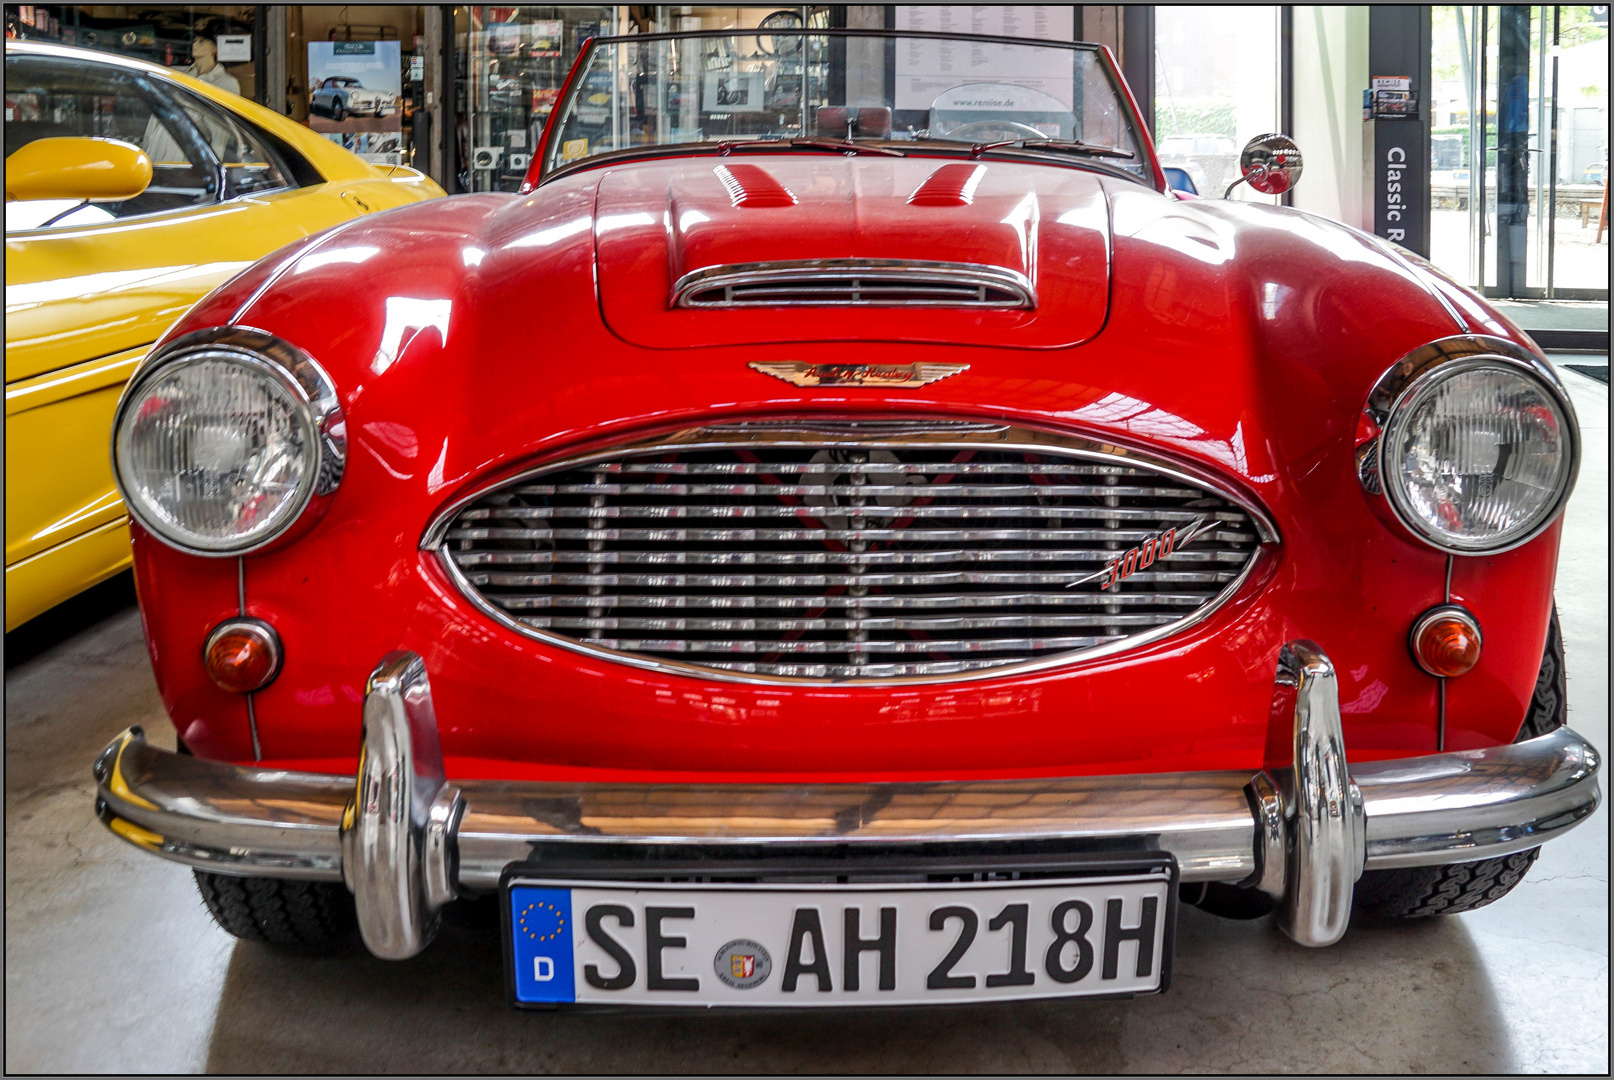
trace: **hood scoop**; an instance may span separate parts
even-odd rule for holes
[[[756,263],[708,267],[683,276],[675,285],[673,307],[687,308],[838,306],[901,306],[1029,309],[1037,306],[1033,285],[1024,275],[1007,268],[967,263],[844,258]]]
[[[973,204],[975,191],[986,172],[987,166],[979,164],[954,163],[942,166],[929,176],[910,196],[907,201],[910,206],[968,206]]]
[[[1039,164],[948,162],[926,157],[855,157],[806,152],[747,158],[677,158],[630,163],[600,171],[594,219],[598,298],[605,324],[622,340],[655,350],[815,341],[891,341],[1017,348],[1062,348],[1088,340],[1103,328],[1109,303],[1108,208],[1101,178],[1080,169]]]
[[[796,196],[761,167],[751,164],[737,163],[732,165],[719,165],[714,168],[714,172],[728,194],[733,207],[766,208],[792,207],[798,204]]]

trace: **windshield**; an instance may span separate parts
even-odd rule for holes
[[[869,31],[717,32],[595,39],[580,60],[546,138],[543,174],[601,154],[682,146],[718,149],[725,143],[831,141],[879,151],[948,148],[974,153],[1033,153],[1095,164],[1153,182],[1152,171],[1119,80],[1101,49],[1095,45]]]

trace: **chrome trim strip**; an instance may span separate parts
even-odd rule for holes
[[[1277,687],[1293,693],[1293,766],[1286,786],[1291,830],[1284,887],[1278,910],[1278,925],[1296,943],[1317,948],[1333,944],[1343,936],[1349,922],[1354,886],[1363,869],[1365,818],[1363,797],[1347,771],[1334,667],[1316,644],[1302,640],[1289,642],[1280,653]]]
[[[293,344],[249,326],[234,325],[202,329],[177,337],[146,357],[125,387],[116,406],[111,432],[112,475],[125,504],[141,525],[166,544],[188,554],[214,558],[233,558],[259,551],[279,541],[301,521],[310,523],[322,515],[344,475],[347,453],[345,419],[334,382],[317,361]],[[122,427],[132,400],[153,376],[173,364],[202,360],[210,357],[226,359],[260,370],[282,384],[303,406],[303,419],[317,458],[302,483],[294,512],[272,533],[247,546],[197,547],[169,535],[164,524],[149,519],[125,488],[121,474],[119,447]]]
[[[896,686],[1012,677],[1115,655],[1170,637],[1202,622],[1237,594],[1259,565],[1273,556],[1280,541],[1275,524],[1259,506],[1197,468],[1126,447],[1039,429],[1003,424],[926,420],[836,421],[826,418],[785,421],[740,422],[684,428],[552,461],[478,487],[451,502],[429,522],[419,548],[434,553],[443,572],[471,605],[497,623],[517,633],[573,652],[637,668],[723,682],[820,685],[860,683]],[[459,511],[490,492],[524,483],[538,476],[628,454],[732,448],[737,445],[861,449],[903,448],[964,449],[1047,453],[1099,463],[1133,465],[1207,490],[1239,507],[1252,521],[1262,546],[1227,584],[1201,607],[1175,621],[1107,643],[1014,664],[928,675],[858,679],[752,673],[652,657],[593,645],[527,625],[484,599],[444,546],[449,528]],[[907,431],[896,431],[895,423],[906,424]]]
[[[670,307],[690,309],[720,309],[736,307],[879,306],[1029,309],[1037,307],[1037,296],[1031,280],[1019,271],[995,265],[917,260],[834,258],[712,265],[682,275],[674,284]],[[979,300],[950,295],[931,300],[838,298],[843,289],[826,290],[825,299],[734,299],[729,289],[772,285],[790,291],[848,281],[869,283],[868,291],[899,290],[930,285],[955,289],[976,288]],[[695,301],[695,293],[724,288],[728,297],[721,302]],[[985,293],[988,289],[1012,294],[1011,301],[988,300]],[[858,293],[856,285],[845,288]]]
[[[436,934],[438,906],[433,897],[448,892],[446,827],[457,793],[446,782],[431,695],[423,661],[414,653],[394,652],[387,655],[370,676],[365,695],[360,757],[351,800],[344,811],[341,830],[342,876],[354,896],[360,934],[372,954],[385,959],[404,959],[419,953]]]
[[[1357,472],[1363,488],[1387,514],[1420,541],[1448,555],[1491,555],[1513,550],[1536,538],[1559,517],[1577,481],[1581,452],[1578,418],[1569,394],[1549,362],[1515,341],[1487,335],[1463,334],[1437,340],[1410,352],[1378,378],[1364,405],[1363,414],[1381,433],[1357,447]],[[1385,455],[1391,425],[1406,403],[1433,378],[1454,374],[1468,367],[1509,366],[1539,380],[1564,412],[1570,466],[1563,486],[1539,523],[1528,532],[1502,546],[1459,546],[1429,530],[1398,502],[1400,487],[1386,471]]]
[[[1304,945],[1336,941],[1348,918],[1352,885],[1361,870],[1473,861],[1534,847],[1587,819],[1600,802],[1598,751],[1569,728],[1508,746],[1367,763],[1346,776],[1331,664],[1312,643],[1286,645],[1275,682],[1274,721],[1292,709],[1298,767],[1288,779],[1236,771],[994,781],[832,784],[689,784],[463,781],[457,786],[444,780],[428,680],[419,655],[390,653],[369,682],[359,778],[239,766],[159,750],[135,727],[117,736],[95,760],[98,817],[120,838],[173,862],[230,875],[347,881],[354,890],[367,945],[394,959],[425,946],[437,907],[460,890],[493,890],[510,863],[530,861],[539,847],[581,845],[642,859],[648,847],[745,849],[788,855],[847,845],[894,847],[941,842],[981,847],[1038,840],[1168,851],[1178,859],[1182,880],[1243,882],[1280,896],[1283,925]]]

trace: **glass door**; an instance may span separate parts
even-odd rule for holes
[[[1608,49],[1606,7],[1438,6],[1432,8],[1431,259],[1460,280],[1496,298],[1607,300],[1609,280],[1606,216],[1608,141]]]
[[[1609,295],[1609,239],[1606,226],[1609,149],[1608,95],[1610,71],[1607,6],[1536,7],[1538,26],[1534,34],[1540,86],[1537,115],[1538,179],[1533,192],[1534,227],[1531,235],[1543,257],[1531,263],[1527,294],[1564,299],[1607,299]]]

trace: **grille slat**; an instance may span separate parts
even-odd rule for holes
[[[926,632],[995,629],[1033,629],[1057,627],[1088,627],[1112,625],[1153,626],[1169,622],[1178,617],[1175,613],[1109,614],[1078,615],[1027,615],[917,618],[899,617],[824,618],[820,619],[730,618],[687,618],[523,616],[521,620],[532,626],[556,629],[589,629],[726,632],[771,632],[809,630],[842,630],[856,628],[867,630],[917,630]]]
[[[866,475],[892,474],[905,475],[1057,475],[1061,476],[1122,475],[1125,470],[1113,465],[1092,465],[1079,462],[1053,465],[1030,464],[1017,462],[963,462],[929,463],[879,462],[871,461],[854,470]],[[713,476],[779,474],[806,472],[851,475],[854,469],[838,463],[792,462],[604,462],[589,467],[609,475],[661,474],[687,476]]]
[[[780,639],[774,640],[720,640],[681,638],[649,639],[590,639],[606,648],[633,653],[681,653],[814,655],[832,653],[849,653],[855,655],[891,654],[1011,652],[1059,652],[1091,647],[1104,643],[1105,638],[1092,636],[1041,638],[992,638],[928,641],[871,640],[846,642]]]
[[[467,576],[474,584],[556,586],[578,585],[629,586],[668,588],[761,588],[888,587],[943,585],[1037,585],[1068,586],[1076,574],[956,571],[943,573],[867,574],[728,574],[572,573],[532,574],[479,573]],[[1221,584],[1235,576],[1232,572],[1145,571],[1133,574],[1125,581],[1138,584],[1161,582]],[[1083,571],[1093,570],[1093,562],[1084,563]]]
[[[804,529],[786,530],[730,529],[519,529],[500,539],[629,541],[662,543],[711,542],[769,542],[833,540],[838,542],[907,540],[931,543],[955,543],[965,541],[1042,541],[1053,543],[1076,541],[1110,541],[1110,531],[1049,529],[1039,530],[944,530],[918,528],[909,530],[883,529]],[[479,565],[485,562],[528,562],[533,552],[457,550],[452,554],[459,566]],[[1113,529],[1113,540],[1124,543],[1154,534],[1158,530]],[[453,530],[447,539],[458,540],[490,539],[487,529]],[[1252,542],[1251,533],[1217,531],[1214,536],[1236,542]]]
[[[796,497],[833,496],[844,493],[842,486],[829,484],[605,484],[526,485],[519,489],[520,494],[545,496],[575,494],[694,496],[789,496]],[[1155,487],[1088,485],[970,485],[949,485],[947,495],[953,498],[1040,498],[1066,496],[1138,496],[1189,498],[1199,495],[1195,490],[1178,487]],[[913,497],[915,485],[890,485],[864,484],[859,491],[862,496],[876,498],[891,496],[907,499]]]
[[[1108,552],[1075,552],[1041,549],[990,549],[975,551],[947,549],[921,552],[857,552],[847,551],[797,552],[611,551],[589,552],[565,551],[505,553],[468,553],[470,558],[454,557],[460,566],[585,562],[606,565],[752,565],[775,566],[848,565],[853,566],[934,565],[952,562],[1068,562],[1074,559],[1107,560]],[[1186,551],[1170,556],[1174,562],[1209,561],[1243,562],[1238,552],[1202,552]],[[512,554],[513,559],[494,561],[488,556]],[[1230,535],[1248,540],[1248,533]],[[1225,538],[1230,534],[1218,532],[1212,535]]]
[[[527,513],[509,513],[508,517],[591,518],[618,520],[625,518],[667,519],[801,518],[819,512],[844,517],[960,518],[965,519],[1010,518],[1035,518],[1110,519],[1172,523],[1188,522],[1202,515],[1201,509],[1142,509],[1130,507],[1017,505],[991,506],[909,505],[889,509],[879,504],[856,506],[827,504],[769,505],[701,505],[583,506],[526,507]],[[1220,511],[1213,515],[1232,522],[1243,519]],[[491,512],[471,520],[485,520],[498,515]],[[914,498],[925,497],[922,492],[914,492]]]
[[[1026,662],[1058,659],[1156,638],[1208,611],[1247,572],[1268,533],[1246,508],[1196,479],[1111,448],[1043,439],[1031,448],[1005,447],[1001,424],[825,421],[726,425],[691,432],[691,445],[636,446],[544,470],[485,492],[452,514],[434,540],[464,588],[516,628],[563,644],[696,671],[763,677],[874,680],[968,676]],[[1134,549],[1150,553],[1133,572],[1105,589],[1105,566]],[[1167,530],[1192,539],[1154,558],[1154,544]],[[921,429],[933,438],[903,439]]]
[[[945,610],[1027,606],[1050,607],[1095,607],[1161,606],[1196,607],[1204,603],[1203,594],[1135,593],[1096,598],[1073,591],[1068,594],[965,594],[947,593],[918,596],[845,595],[827,596],[800,596],[756,594],[734,596],[619,594],[604,596],[545,595],[501,596],[500,605],[512,611],[586,607],[658,610],[722,610],[852,608],[873,611],[898,610]]]

